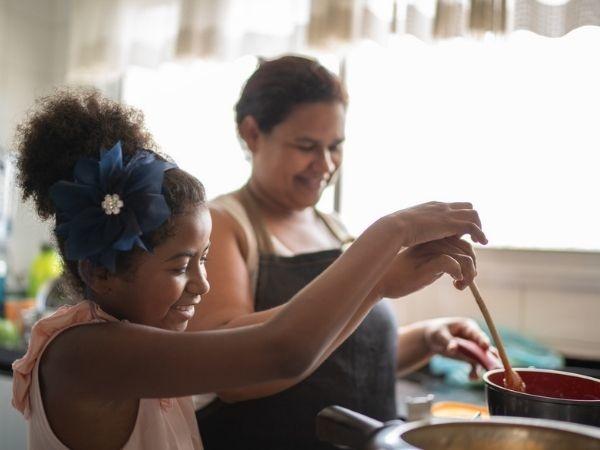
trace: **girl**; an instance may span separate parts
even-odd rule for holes
[[[201,183],[156,152],[150,135],[144,130],[141,113],[104,99],[95,91],[64,91],[39,101],[38,107],[17,130],[18,170],[24,199],[33,198],[40,216],[55,220],[55,233],[73,288],[73,304],[36,323],[26,356],[14,363],[14,404],[30,421],[30,449],[169,449],[202,449],[189,395],[297,377],[313,366],[361,308],[371,308],[381,297],[381,293],[404,289],[405,280],[393,281],[395,258],[403,247],[467,233],[477,242],[486,242],[477,214],[468,203],[431,203],[400,211],[377,220],[339,259],[266,322],[228,330],[182,333],[209,286],[204,266],[210,246],[211,223]],[[475,274],[472,260],[440,255],[438,266],[458,280],[469,281]]]

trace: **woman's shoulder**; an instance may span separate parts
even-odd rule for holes
[[[235,193],[230,193],[219,196],[209,201],[208,206],[213,222],[213,235],[223,236],[225,234],[232,233],[237,236],[244,234],[244,226],[247,220],[247,216],[243,207],[235,195]]]
[[[232,192],[226,194],[220,195],[212,199],[207,203],[212,217],[218,219],[227,221],[229,219],[230,224],[236,222],[239,224],[243,224],[247,217],[246,211],[240,201],[236,192]]]
[[[228,233],[233,234],[240,245],[243,254],[247,254],[249,247],[255,245],[254,230],[246,209],[240,199],[239,190],[221,195],[211,200],[208,204],[214,224],[213,230],[216,237],[217,233],[221,235]]]
[[[240,200],[239,191],[234,191],[219,195],[209,200],[208,205],[211,210],[215,209],[217,210],[244,209]]]

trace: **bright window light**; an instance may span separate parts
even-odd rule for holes
[[[520,31],[505,39],[482,41],[457,39],[429,45],[406,35],[382,47],[369,42],[359,45],[347,55],[347,82],[350,98],[347,120],[341,215],[353,234],[359,233],[375,219],[388,212],[425,201],[472,201],[480,213],[491,245],[498,247],[600,251],[600,157],[600,82],[600,28],[589,27],[577,29],[561,39],[551,39]],[[225,63],[171,64],[156,70],[132,68],[123,81],[123,100],[145,112],[148,127],[163,150],[172,155],[178,163],[205,183],[210,198],[237,188],[248,178],[250,169],[236,136],[233,108],[245,80],[257,66],[253,56]],[[321,204],[325,210],[331,210],[332,192],[327,192]],[[319,55],[329,69],[336,68],[336,58]]]
[[[238,141],[235,123],[234,107],[244,82],[256,68],[256,57],[246,57],[228,63],[198,62],[183,65],[170,64],[155,70],[134,67],[127,71],[123,84],[123,101],[144,111],[147,127],[162,150],[172,156],[180,166],[200,179],[205,186],[209,198],[239,188],[249,176],[250,166]]]
[[[348,57],[348,86],[350,97],[342,195],[342,215],[352,232],[358,233],[379,216],[393,210],[431,200],[448,201],[471,200],[479,211],[492,246],[555,249],[600,250],[600,52],[600,28],[581,28],[560,39],[549,39],[526,32],[515,32],[509,39],[481,42],[459,39],[431,45],[406,35],[384,49],[374,44],[363,44]]]

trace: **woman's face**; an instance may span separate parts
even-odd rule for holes
[[[261,190],[282,206],[295,210],[314,206],[318,201],[322,192],[342,162],[342,144],[344,140],[345,107],[339,101],[304,103],[296,106],[284,121],[275,126],[268,134],[260,132],[253,152],[253,163],[252,182],[259,184]]]

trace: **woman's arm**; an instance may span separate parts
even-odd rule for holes
[[[425,336],[425,331],[427,327],[426,322],[417,322],[398,328],[397,351],[397,374],[401,376],[417,370],[426,364],[434,353],[430,348]]]
[[[421,321],[401,327],[398,333],[397,356],[397,369],[398,375],[403,375],[417,370],[427,363],[434,354],[441,354],[451,358],[463,360],[470,363],[475,370],[477,362],[458,352],[456,344],[452,338],[456,337],[471,340],[486,351],[490,346],[489,339],[476,323],[470,319],[457,317],[453,318],[448,317]]]

